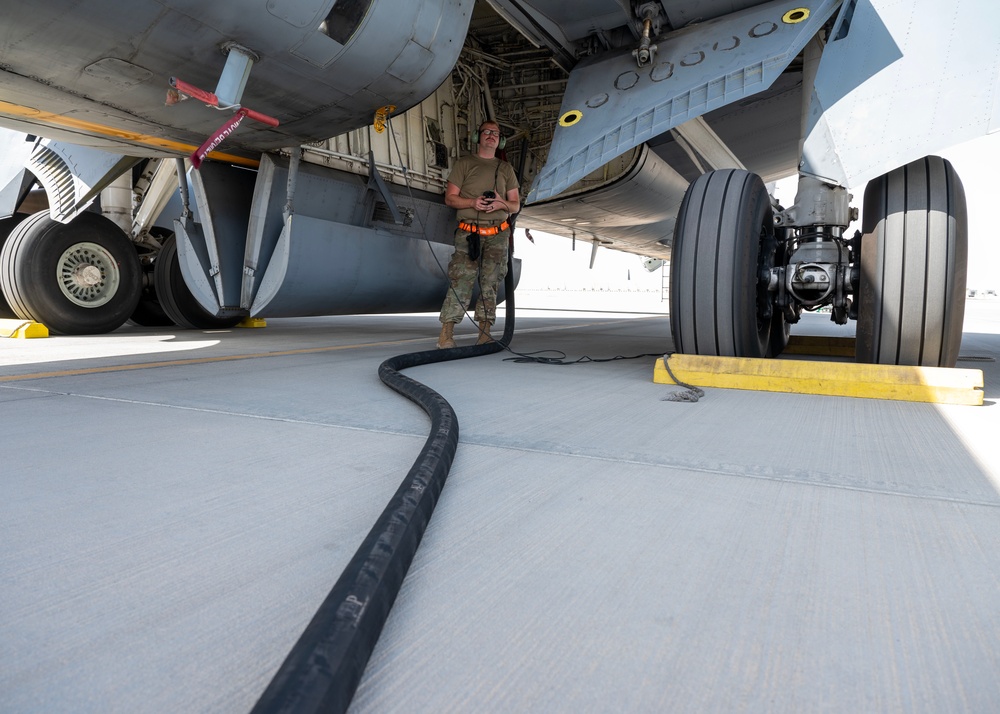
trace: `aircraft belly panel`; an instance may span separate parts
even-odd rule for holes
[[[366,228],[294,214],[286,225],[279,239],[256,296],[251,312],[254,317],[273,317],[404,312],[435,312],[440,309],[448,284],[446,273],[453,246],[393,234],[385,230]]]
[[[181,274],[199,304],[213,315],[244,311],[260,317],[422,311],[439,309],[447,282],[446,267],[453,249],[451,239],[455,226],[454,213],[436,194],[391,187],[402,223],[394,224],[385,207],[385,195],[366,185],[362,176],[314,164],[300,163],[289,201],[289,158],[264,154],[257,172],[208,161],[189,174],[198,219],[175,220]]]
[[[394,311],[402,303],[414,312],[438,309],[443,298],[442,274],[429,266],[413,271],[410,266],[419,261],[413,249],[422,247],[410,240],[363,228],[295,214],[282,233],[256,297],[251,314],[264,317]],[[434,248],[445,267],[452,250],[437,243]]]
[[[787,2],[771,2],[657,38],[658,50],[652,63],[640,69],[629,50],[614,52],[588,64],[583,63],[571,73],[561,109],[562,121],[556,130],[545,167],[535,181],[528,203],[553,197],[580,178],[629,149],[691,119],[768,88],[835,11],[841,0],[809,0],[797,4],[810,12],[802,20],[791,20]]]
[[[801,170],[822,180],[848,187],[861,186],[869,180],[916,159],[997,129],[1000,103],[1000,6],[991,0],[960,0],[944,3],[933,0],[916,0],[906,3],[883,0],[858,0],[852,17],[838,19],[820,62],[811,104]]]
[[[283,210],[286,204],[289,163],[285,157],[263,155],[258,172],[243,259],[241,304],[245,309],[251,306],[279,241],[284,222]],[[292,213],[326,220],[359,223],[367,218],[358,214],[364,198],[364,185],[360,177],[302,162],[299,166],[292,203]]]

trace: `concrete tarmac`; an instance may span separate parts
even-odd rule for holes
[[[992,712],[1000,708],[1000,399],[1000,301],[969,300],[960,367],[984,370],[985,406],[974,407],[713,389],[695,404],[662,400],[677,387],[652,384],[654,357],[563,366],[514,364],[506,353],[406,370],[451,401],[461,426],[460,448],[435,513],[354,699],[352,712]],[[108,336],[0,341],[0,421],[4,444],[0,485],[0,709],[6,712],[246,712],[251,708],[412,464],[430,425],[423,411],[380,383],[375,370],[387,356],[431,348],[439,325],[433,315],[272,319],[266,329],[183,331],[127,326]],[[664,316],[519,310],[513,350],[560,350],[574,360],[668,351],[670,329]],[[847,334],[822,315],[806,315],[796,334]],[[458,331],[471,344],[472,326]]]

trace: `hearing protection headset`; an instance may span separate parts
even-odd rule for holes
[[[473,137],[473,143],[477,145],[480,141],[480,134],[482,130],[482,125],[480,125]],[[498,145],[497,149],[500,150],[504,149],[506,145],[506,138],[501,134]],[[489,123],[493,123],[491,122],[485,122],[482,124]],[[499,126],[497,130],[499,131]]]

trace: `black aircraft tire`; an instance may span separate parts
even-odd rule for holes
[[[26,218],[29,214],[20,213],[16,213],[6,218],[0,219],[0,254],[7,238],[16,226]],[[1,286],[0,288],[0,319],[16,319],[17,315],[13,311],[10,306],[5,297]]]
[[[772,320],[770,328],[769,345],[766,357],[775,358],[781,355],[787,347],[790,340],[791,329],[791,325],[785,320],[784,316],[780,310],[774,309],[772,316]]]
[[[856,349],[856,361],[880,364],[954,367],[960,350],[964,317],[968,251],[968,225],[964,187],[949,161],[933,155],[913,162],[869,182],[865,192]]]
[[[57,223],[46,210],[34,214],[15,227],[0,252],[0,285],[16,317],[34,320],[46,325],[51,332],[70,335],[107,333],[116,329],[128,320],[138,301],[141,288],[141,270],[135,248],[122,230],[110,220],[96,213],[84,212],[68,224]]]
[[[148,253],[140,258],[154,257],[152,261],[142,261],[143,279],[143,286],[138,304],[129,321],[139,326],[150,327],[167,327],[177,324],[166,313],[160,303],[155,284],[155,268],[159,253]],[[169,231],[158,227],[153,227],[149,232],[162,243],[167,238],[173,234]]]
[[[130,321],[137,325],[145,327],[160,327],[171,326],[176,323],[167,315],[155,294],[155,290],[153,286],[143,288],[141,296],[136,308],[130,317]]]
[[[184,281],[180,268],[175,236],[173,234],[163,242],[161,251],[155,262],[154,279],[158,301],[164,313],[176,324],[187,329],[224,329],[233,327],[241,321],[241,316],[219,317],[205,310],[191,292]]]
[[[763,316],[760,306],[767,299],[766,288],[758,280],[761,270],[772,268],[774,259],[773,214],[766,189],[760,177],[743,170],[726,169],[704,173],[691,184],[682,201],[675,226],[671,259],[670,320],[675,351],[687,354],[760,358],[766,356],[770,348],[771,316]]]

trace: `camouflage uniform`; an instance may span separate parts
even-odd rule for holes
[[[467,238],[469,234],[459,229],[455,234],[455,250],[448,267],[450,286],[442,307],[439,319],[442,323],[449,322],[458,323],[462,321],[472,296],[474,287],[480,287],[480,298],[477,302],[475,314],[477,321],[495,322],[496,316],[497,287],[507,274],[509,232],[509,228],[492,236],[481,236],[481,261],[473,261],[469,258]]]
[[[443,303],[439,318],[442,323],[460,323],[470,302],[474,287],[479,287],[481,294],[476,306],[476,321],[494,324],[496,317],[496,295],[499,284],[506,274],[510,228],[491,236],[481,236],[481,257],[477,262],[469,259],[467,238],[469,233],[460,229],[456,230],[454,241],[456,248],[448,267],[450,286]],[[456,162],[448,181],[458,186],[462,197],[471,198],[482,195],[485,190],[492,190],[500,198],[504,198],[509,190],[519,188],[516,176],[509,163],[497,158],[485,159],[470,153]],[[481,214],[474,207],[457,210],[457,219],[484,227],[497,226],[510,217],[505,210]]]

